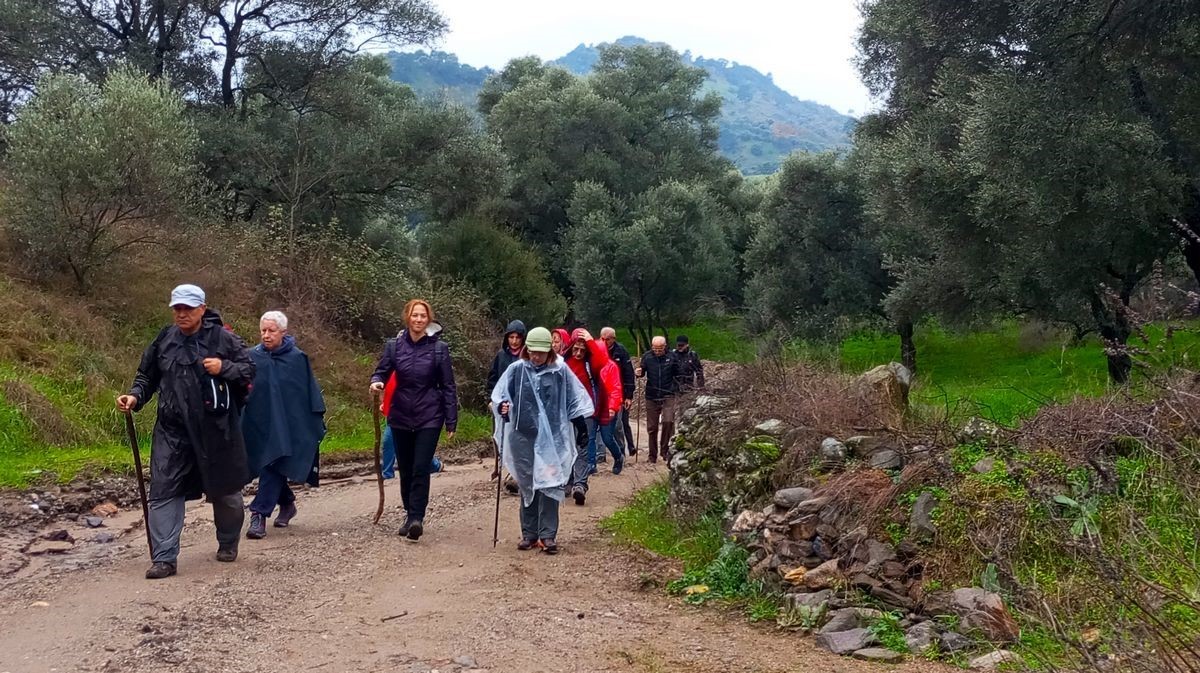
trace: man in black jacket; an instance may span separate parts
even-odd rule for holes
[[[636,390],[636,381],[634,367],[627,349],[617,341],[616,332],[612,327],[603,327],[600,333],[602,341],[606,344],[611,359],[617,363],[620,373],[623,392],[623,405],[618,415],[620,423],[620,431],[614,434],[618,444],[631,456],[636,455],[638,448],[635,442],[629,419],[629,413]]]
[[[645,394],[647,407],[646,422],[649,439],[649,458],[651,463],[657,463],[660,445],[664,461],[670,462],[669,442],[673,433],[675,423],[676,397],[678,393],[678,365],[674,356],[667,348],[666,337],[657,336],[652,339],[651,351],[643,355],[641,366],[634,371],[637,377],[645,376],[647,380]],[[657,433],[661,426],[661,436]]]
[[[690,348],[688,336],[680,334],[676,340],[676,349],[674,354],[677,362],[678,370],[679,393],[686,393],[696,390],[703,390],[705,383],[702,363],[698,354]]]
[[[120,411],[139,411],[158,393],[158,414],[152,437],[148,527],[152,541],[152,565],[145,575],[147,579],[161,579],[175,574],[186,501],[205,495],[212,504],[218,544],[217,561],[230,562],[236,559],[241,528],[244,520],[242,489],[251,479],[240,421],[241,408],[256,368],[242,339],[225,328],[219,314],[206,306],[204,291],[193,285],[180,285],[173,290],[169,304],[174,314],[174,324],[163,329],[145,351],[130,391],[116,399]]]

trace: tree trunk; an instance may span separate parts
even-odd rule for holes
[[[912,373],[915,374],[917,370],[917,363],[916,359],[917,355],[914,339],[914,326],[912,322],[908,320],[904,320],[897,323],[897,330],[900,337],[901,359],[902,364]]]
[[[1099,294],[1094,294],[1091,299],[1091,309],[1105,347],[1109,377],[1112,382],[1121,385],[1128,383],[1133,363],[1128,347],[1128,340],[1132,332],[1128,317],[1121,307],[1113,308]]]

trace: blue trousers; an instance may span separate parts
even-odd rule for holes
[[[269,465],[263,467],[259,475],[258,489],[255,497],[249,506],[250,511],[267,517],[271,516],[276,506],[284,507],[294,503],[296,499],[294,493],[289,487],[287,478],[278,472],[274,466]]]
[[[615,424],[615,418],[606,424],[601,425],[595,417],[587,419],[588,435],[587,457],[590,470],[595,473],[597,462],[597,434],[607,447],[609,452],[614,458],[615,464],[623,464],[623,451],[616,441],[614,434]]]

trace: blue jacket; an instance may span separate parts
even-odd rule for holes
[[[243,429],[250,469],[258,475],[264,466],[272,465],[292,482],[307,482],[315,486],[318,482],[318,447],[325,434],[324,414],[326,410],[320,386],[314,375],[307,355],[295,346],[294,338],[287,334],[282,344],[273,351],[269,351],[261,344],[249,351],[255,366],[255,378],[244,414]]]

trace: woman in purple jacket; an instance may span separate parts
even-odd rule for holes
[[[430,467],[442,426],[446,429],[448,439],[453,437],[457,423],[457,405],[456,388],[448,346],[438,338],[441,328],[433,319],[432,309],[426,300],[413,299],[406,304],[404,312],[406,327],[395,339],[389,339],[371,380],[371,391],[382,391],[386,381],[394,372],[397,383],[386,418],[395,442],[397,467],[400,474],[401,494],[407,518],[397,533],[417,542],[423,532],[430,485]]]

